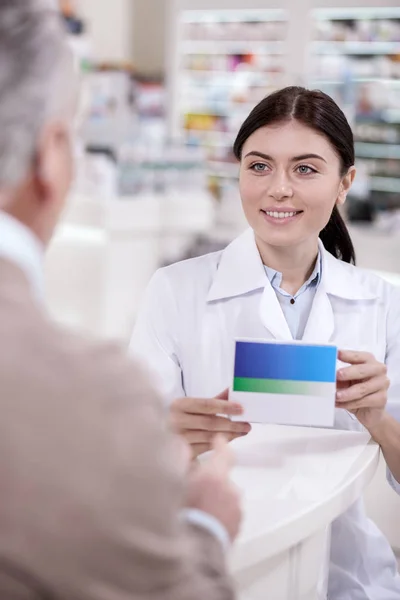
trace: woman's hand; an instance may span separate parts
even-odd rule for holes
[[[363,426],[370,430],[380,423],[385,414],[385,409],[387,402],[387,393],[390,383],[387,374],[387,368],[385,364],[378,362],[372,354],[365,352],[339,351],[339,359],[351,366],[340,369],[337,374],[337,384],[336,405],[354,414]]]
[[[170,420],[173,430],[184,438],[191,447],[193,458],[211,449],[212,441],[216,434],[223,433],[229,442],[250,432],[251,427],[248,423],[234,422],[227,418],[218,415],[238,416],[243,413],[242,405],[228,401],[228,392],[226,391],[217,397],[212,399],[190,398],[181,398],[172,403],[170,411]]]

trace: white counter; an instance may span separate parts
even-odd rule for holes
[[[357,432],[257,425],[247,438],[240,439],[233,444],[237,457],[237,464],[232,478],[243,492],[245,516],[241,535],[231,557],[231,568],[236,581],[240,600],[318,600],[326,597],[326,578],[329,560],[330,524],[360,497],[376,471],[379,460],[379,446],[369,443],[369,435]]]

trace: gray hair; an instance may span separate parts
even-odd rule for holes
[[[66,65],[72,61],[65,37],[61,19],[53,0],[51,4],[49,0],[0,0],[0,190],[14,187],[20,183],[27,174],[34,159],[37,145],[41,133],[48,120],[61,116],[66,110],[66,96],[71,97],[65,85],[72,85],[72,77],[67,83],[68,73]]]

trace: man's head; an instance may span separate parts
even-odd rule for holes
[[[72,177],[72,127],[76,98],[77,84],[73,71],[73,59],[65,39],[62,23],[53,1],[49,0],[0,0],[0,208],[15,217],[30,228],[44,244],[49,242],[62,210]]]

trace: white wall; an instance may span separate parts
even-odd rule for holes
[[[165,57],[167,28],[166,23],[169,0],[77,0],[77,4],[82,15],[89,25],[89,32],[93,45],[95,57],[100,60],[125,61],[133,61],[138,71],[147,74],[162,74],[165,69]]]
[[[77,5],[83,17],[87,22],[89,27],[89,35],[91,39],[94,51],[95,58],[99,60],[124,61],[133,61],[134,15],[135,0],[77,0]]]
[[[154,75],[163,74],[165,70],[166,56],[167,20],[169,9],[169,0],[135,0],[135,21],[136,25],[133,43],[134,60],[136,67],[139,72]]]

